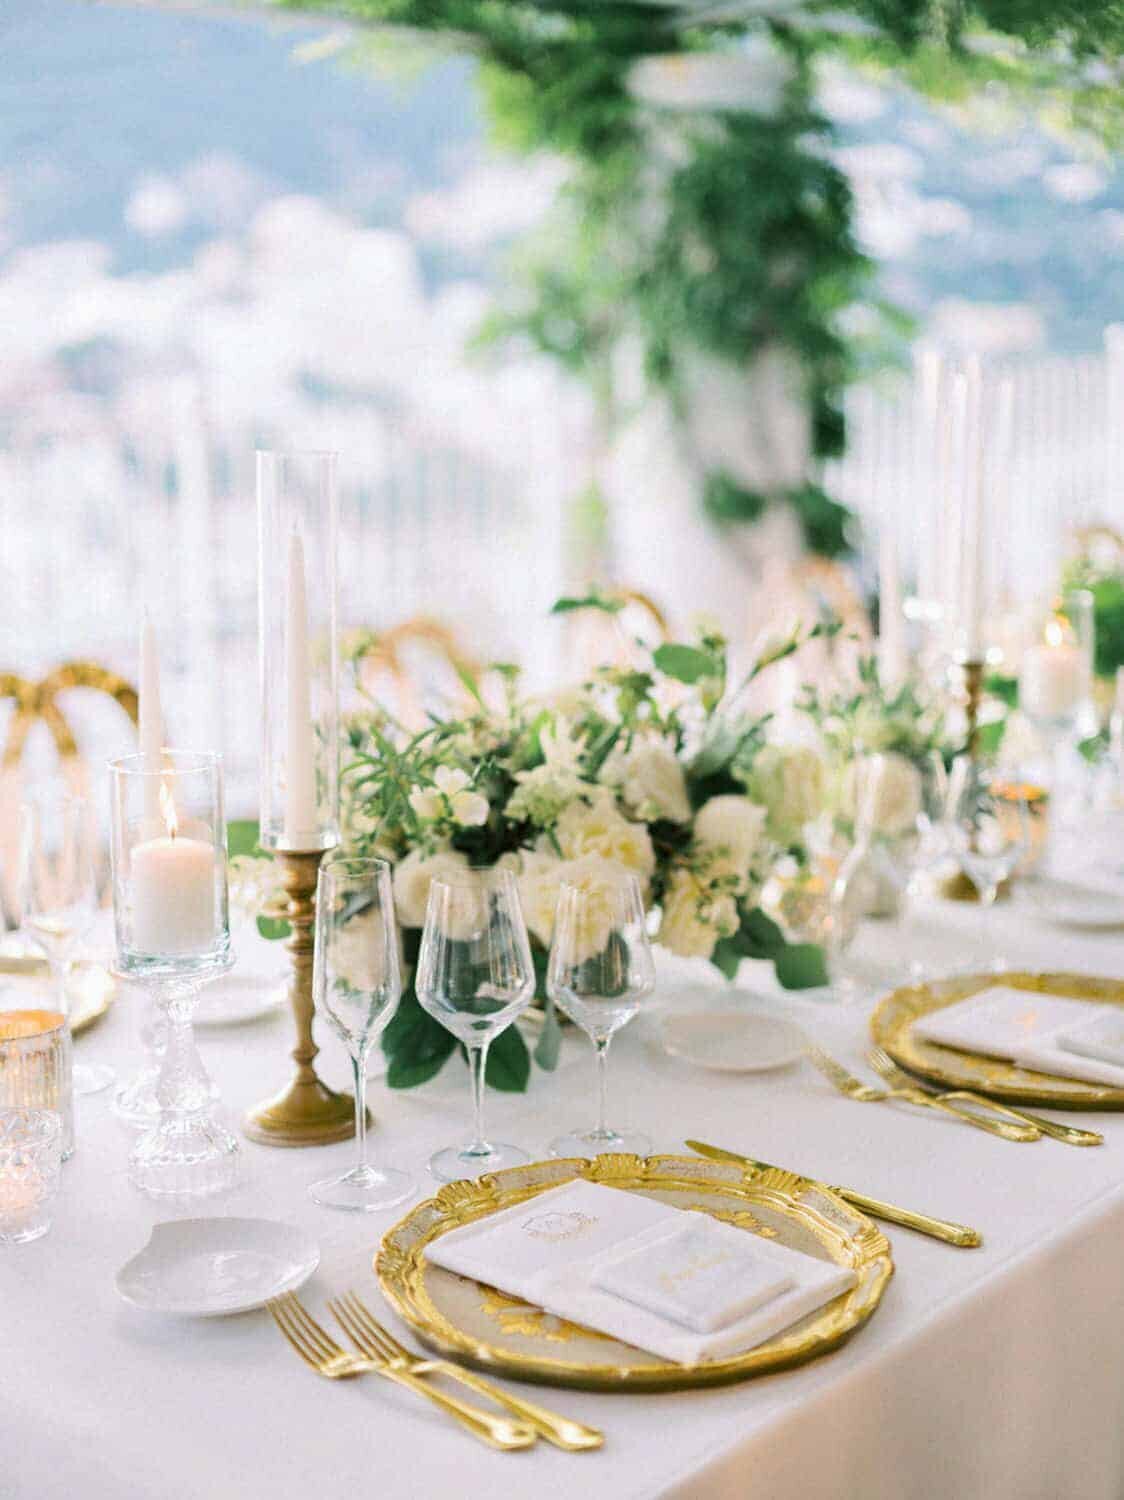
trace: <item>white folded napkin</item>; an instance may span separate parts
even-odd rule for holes
[[[1003,1058],[1030,1070],[1093,1083],[1124,1087],[1124,1068],[1102,1058],[1097,1051],[1096,1034],[1088,1029],[1108,1013],[1120,1016],[1116,1007],[997,985],[917,1020],[913,1028],[914,1036],[964,1051]],[[1084,1048],[1072,1045],[1074,1038],[1086,1038]]]
[[[436,1265],[490,1285],[564,1319],[604,1332],[675,1362],[690,1366],[752,1348],[852,1287],[856,1273],[692,1212],[685,1212],[634,1193],[579,1181],[546,1191],[533,1199],[437,1239],[426,1249],[427,1258]],[[696,1274],[711,1293],[685,1290]],[[723,1286],[715,1285],[718,1271],[725,1271]],[[720,1317],[722,1326],[699,1327]]]

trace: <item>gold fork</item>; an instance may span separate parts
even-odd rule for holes
[[[874,1046],[867,1055],[870,1066],[892,1085],[905,1085],[918,1087],[931,1096],[944,1100],[960,1100],[992,1111],[1007,1118],[1033,1126],[1043,1134],[1064,1143],[1076,1146],[1090,1146],[1103,1144],[1103,1136],[1096,1132],[1063,1124],[1034,1113],[1013,1108],[967,1089],[945,1090],[914,1079],[880,1046]]]
[[[534,1428],[537,1433],[555,1445],[568,1451],[587,1451],[602,1447],[604,1436],[599,1430],[564,1417],[508,1392],[482,1377],[447,1360],[420,1358],[398,1341],[374,1316],[356,1293],[350,1292],[343,1297],[329,1300],[329,1309],[363,1355],[385,1361],[389,1368],[402,1368],[412,1375],[441,1374],[494,1401]]]
[[[505,1451],[526,1448],[535,1442],[535,1431],[526,1423],[496,1416],[428,1385],[404,1369],[393,1368],[383,1359],[367,1357],[345,1350],[307,1311],[292,1292],[269,1300],[266,1305],[279,1329],[301,1358],[320,1374],[330,1379],[339,1379],[374,1372],[417,1392],[456,1418],[465,1429],[491,1446]]]
[[[816,1046],[809,1046],[806,1054],[815,1067],[844,1095],[859,1102],[879,1102],[898,1099],[924,1107],[935,1109],[985,1132],[1011,1141],[1028,1142],[1040,1140],[1042,1134],[1035,1126],[1012,1123],[982,1116],[933,1096],[914,1086],[896,1087],[888,1090],[864,1084],[833,1058]]]

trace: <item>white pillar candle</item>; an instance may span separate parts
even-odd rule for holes
[[[132,946],[142,953],[178,956],[207,952],[213,945],[215,934],[215,848],[210,842],[168,834],[136,845],[132,852],[133,909]]]
[[[159,801],[165,834],[136,843],[131,854],[132,911],[132,947],[146,954],[181,956],[206,952],[214,945],[216,912],[215,845],[206,838],[179,836],[179,821],[169,786],[162,780],[159,785]]]
[[[139,749],[149,770],[158,767],[164,742],[163,722],[160,692],[159,661],[154,630],[146,610],[141,623],[139,663]],[[160,815],[159,792],[160,783],[156,775],[146,778],[144,800],[146,817],[156,818]]]
[[[1069,717],[1074,713],[1084,697],[1087,679],[1087,666],[1085,654],[1080,645],[1065,639],[1065,628],[1061,623],[1052,621],[1046,626],[1045,640],[1028,648],[1023,657],[1019,679],[1019,707],[1033,720],[1061,720]]]
[[[289,540],[285,662],[287,691],[284,841],[289,849],[313,849],[320,843],[316,793],[306,586],[303,544],[295,528]]]
[[[890,517],[884,513],[879,553],[879,635],[877,653],[880,680],[884,688],[892,688],[900,683],[905,674],[906,660],[901,582],[896,530]]]

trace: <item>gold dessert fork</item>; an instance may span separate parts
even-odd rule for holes
[[[529,1424],[492,1414],[428,1385],[408,1372],[381,1358],[360,1355],[346,1350],[310,1315],[292,1292],[267,1301],[266,1306],[281,1332],[302,1359],[321,1375],[330,1379],[339,1379],[373,1372],[415,1391],[454,1417],[465,1429],[491,1446],[506,1451],[529,1447],[536,1441],[536,1433]]]
[[[855,1077],[840,1063],[813,1044],[807,1050],[806,1055],[816,1068],[844,1095],[858,1102],[881,1102],[895,1099],[938,1110],[987,1133],[1012,1141],[1031,1142],[1041,1139],[1041,1131],[1028,1124],[1017,1124],[985,1117],[928,1094],[916,1086],[896,1087],[888,1090],[865,1084]]]
[[[1033,1126],[1043,1134],[1064,1143],[1076,1146],[1103,1145],[1103,1136],[1097,1132],[1063,1124],[1031,1112],[1014,1108],[967,1089],[945,1090],[912,1077],[879,1045],[869,1050],[867,1057],[871,1067],[891,1085],[905,1085],[918,1087],[933,1097],[944,1100],[958,1100],[988,1109],[994,1113]]]
[[[419,1357],[399,1342],[374,1316],[356,1293],[350,1291],[344,1297],[330,1300],[329,1309],[363,1355],[384,1360],[389,1368],[401,1368],[416,1376],[439,1374],[454,1380],[501,1405],[551,1443],[568,1451],[588,1451],[601,1447],[604,1441],[603,1433],[508,1392],[484,1378],[449,1361]]]

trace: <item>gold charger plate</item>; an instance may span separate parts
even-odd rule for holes
[[[912,1029],[917,1019],[966,998],[998,982],[1024,991],[1124,1005],[1124,982],[1067,972],[1041,973],[1010,971],[1000,974],[972,974],[901,988],[879,1001],[870,1019],[871,1036],[904,1068],[919,1077],[946,1088],[968,1088],[1005,1102],[1054,1106],[1067,1109],[1124,1109],[1124,1089],[1036,1072],[1004,1060],[964,1052],[917,1038]]]
[[[593,1160],[571,1159],[534,1163],[443,1186],[435,1197],[419,1205],[385,1235],[375,1259],[375,1270],[387,1300],[428,1346],[465,1363],[517,1379],[596,1390],[657,1391],[727,1383],[800,1364],[836,1348],[871,1316],[894,1269],[888,1243],[875,1224],[818,1184],[777,1168],[762,1170],[680,1156],[603,1155]],[[857,1271],[856,1286],[769,1340],[735,1356],[693,1367],[677,1365],[606,1335],[571,1324],[481,1284],[428,1263],[425,1247],[442,1235],[577,1178],[637,1193],[686,1209],[698,1209],[728,1223]]]
[[[77,1035],[91,1026],[107,1012],[116,994],[116,981],[103,965],[79,959],[72,967],[68,983],[68,991],[71,1009],[71,1035]],[[6,978],[20,978],[42,986],[49,981],[49,971],[45,960],[32,956],[0,955],[0,989]]]

